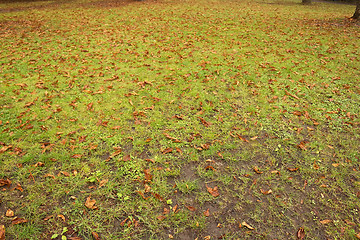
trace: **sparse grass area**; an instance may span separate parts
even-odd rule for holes
[[[360,145],[359,24],[343,18],[352,14],[353,6],[317,2],[310,6],[301,6],[298,1],[246,1],[216,0],[210,1],[161,0],[140,2],[92,1],[2,3],[0,15],[0,197],[0,226],[5,225],[6,239],[144,239],[203,239],[209,235],[213,239],[295,239],[301,227],[307,239],[355,239],[360,230],[359,209],[360,183]]]

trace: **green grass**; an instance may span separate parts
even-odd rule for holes
[[[360,230],[359,213],[360,177],[359,173],[360,147],[359,24],[344,18],[352,14],[354,6],[317,2],[305,7],[298,1],[235,1],[225,0],[117,2],[85,1],[1,3],[0,28],[0,150],[0,179],[11,180],[11,184],[0,187],[0,224],[5,226],[7,239],[50,239],[55,233],[58,239],[96,239],[96,234],[103,239],[202,239],[206,237],[229,239],[295,239],[299,229],[303,227],[307,239],[355,239]],[[97,201],[92,207],[84,206],[89,199]],[[13,217],[5,216],[8,208],[15,212]],[[17,224],[15,217],[22,218],[27,221]],[[216,186],[220,196],[214,197]],[[243,222],[255,229],[248,229]]]

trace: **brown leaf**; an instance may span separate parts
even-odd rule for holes
[[[204,213],[204,216],[209,217],[210,216],[209,209],[209,208],[205,211],[204,211],[203,215]]]
[[[191,206],[186,206],[185,204],[185,207],[191,211],[196,211],[196,208]]]
[[[45,165],[45,164],[41,162],[38,162],[33,166],[37,167],[41,167]]]
[[[261,193],[265,195],[268,195],[272,193],[272,190],[270,189],[267,191],[266,191],[262,189],[261,188]]]
[[[10,187],[11,183],[11,180],[7,179],[6,180],[4,179],[0,179],[0,186],[2,186],[7,185],[5,186]]]
[[[95,240],[100,240],[101,239],[99,235],[97,234],[99,233],[93,232],[92,231],[92,236],[93,236]]]
[[[210,170],[211,168],[212,171],[216,171],[216,170],[213,166],[209,165],[210,166],[207,166],[206,165],[205,170]]]
[[[289,168],[287,169],[291,172],[296,172],[299,168]]]
[[[0,225],[0,240],[5,240],[5,226],[4,225]]]
[[[17,183],[17,186],[13,189],[20,190],[18,191],[23,192],[23,189],[19,183]]]
[[[172,148],[167,148],[161,152],[164,154],[170,153],[174,150]]]
[[[306,143],[307,145],[308,141],[301,141],[300,144],[296,145],[301,149],[305,151],[306,149],[307,151]]]
[[[146,181],[151,181],[153,177],[150,173],[150,169],[144,169],[144,172]]]
[[[159,194],[155,193],[151,193],[154,197],[160,201],[163,201],[163,199]]]
[[[42,220],[46,221],[53,217],[53,215],[50,215],[46,217]]]
[[[322,224],[327,224],[332,222],[332,220],[326,219],[319,222]]]
[[[296,237],[297,235],[297,239],[301,240],[305,238],[305,232],[303,228],[301,226],[297,232]]]
[[[97,207],[95,205],[96,201],[95,199],[91,199],[91,197],[89,196],[86,201],[85,204],[86,207],[90,209],[97,209]]]
[[[212,123],[206,121],[204,118],[198,117],[198,118],[205,127],[209,127]]]
[[[108,179],[104,179],[102,180],[101,180],[99,184],[99,188],[103,187],[108,181]]]
[[[70,157],[74,158],[81,158],[83,156],[80,154],[75,154]]]
[[[126,161],[124,162],[129,161],[131,160],[131,156],[130,155],[126,155],[123,157],[123,161]]]
[[[253,172],[256,172],[258,174],[262,174],[263,172],[259,170],[257,166],[255,166],[253,170],[255,171]]]
[[[360,239],[360,232],[354,236],[357,238]],[[0,228],[1,230],[1,226]],[[1,240],[1,237],[0,239]]]
[[[242,226],[244,226],[251,230],[254,230],[254,228],[244,221],[240,224],[240,228]]]
[[[67,239],[71,240],[82,240],[82,238],[78,237],[71,237]]]
[[[28,222],[29,221],[23,218],[20,218],[16,217],[16,218],[12,220],[12,224],[14,225]]]
[[[13,217],[14,216],[14,212],[10,209],[9,208],[6,212],[6,216],[9,217]]]
[[[57,217],[60,218],[65,222],[66,220],[65,216],[61,214],[58,214]]]
[[[60,171],[60,173],[67,177],[71,176],[70,175],[69,173],[64,171]]]
[[[8,145],[10,146],[4,146],[0,149],[0,153],[3,153],[8,150],[12,148],[12,145]]]
[[[165,219],[167,217],[165,216],[161,215],[156,218],[161,221]]]
[[[214,188],[208,187],[206,184],[206,187],[209,193],[214,197],[218,197],[219,195],[218,188],[216,185]]]

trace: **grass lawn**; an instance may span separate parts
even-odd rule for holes
[[[306,7],[296,0],[149,0],[142,2],[122,0],[79,0],[71,1],[0,2],[0,235],[5,232],[7,239],[203,239],[360,239],[360,32],[359,23],[348,20],[356,7],[349,5],[318,2]]]

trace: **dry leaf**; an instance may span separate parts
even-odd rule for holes
[[[146,181],[151,181],[153,176],[150,174],[150,169],[144,169],[144,172]]]
[[[204,211],[203,215],[204,213],[204,216],[209,217],[210,216],[209,209],[209,208],[205,211]]]
[[[262,194],[267,195],[271,194],[272,192],[272,190],[270,189],[267,191],[262,190],[264,189],[260,189]]]
[[[301,226],[297,232],[296,237],[297,235],[297,239],[301,240],[305,238],[305,232],[303,228]]]
[[[0,225],[0,240],[5,240],[5,226],[4,225]]]
[[[126,155],[123,157],[123,161],[126,161],[124,162],[129,161],[131,160],[131,156],[130,155]]]
[[[20,218],[16,217],[16,218],[12,220],[12,224],[14,225],[28,222],[29,221],[23,218]]]
[[[299,168],[289,168],[287,169],[291,172],[296,172]]]
[[[191,206],[186,206],[185,204],[185,207],[189,209],[191,211],[196,211],[196,208]]]
[[[6,187],[10,187],[11,183],[11,180],[7,179],[6,180],[4,179],[0,179],[0,187],[6,185],[8,186]]]
[[[9,217],[13,217],[14,216],[14,212],[10,209],[9,208],[6,212],[6,216]]]
[[[251,230],[254,230],[254,228],[244,221],[240,224],[240,228],[242,226],[244,226]]]
[[[57,217],[60,218],[65,222],[66,220],[65,216],[61,214],[58,214]]]
[[[327,224],[332,222],[332,220],[326,219],[319,222],[322,224]]]
[[[170,153],[174,150],[172,148],[167,148],[161,152],[164,154]]]
[[[82,240],[82,238],[78,237],[71,237],[67,239],[71,240]]]
[[[97,209],[97,207],[95,205],[96,201],[95,199],[91,199],[91,197],[89,196],[86,201],[85,204],[86,207],[90,209]]]
[[[219,195],[218,188],[216,185],[214,188],[208,187],[206,184],[206,187],[209,193],[214,197],[218,197]]]
[[[95,232],[92,232],[92,236],[93,236],[95,240],[100,240],[100,239],[99,235]]]
[[[360,239],[360,231],[355,237],[359,239]],[[0,229],[1,231],[1,226]],[[0,239],[1,240],[1,237]]]
[[[108,181],[108,179],[103,179],[105,180],[101,180],[99,184],[99,188],[100,188],[105,185]]]
[[[255,166],[253,170],[255,171],[253,172],[256,172],[258,174],[262,174],[263,172],[258,169],[259,168]]]
[[[3,146],[0,150],[0,153],[3,153],[9,149],[13,148],[12,147],[11,145],[7,146]]]

